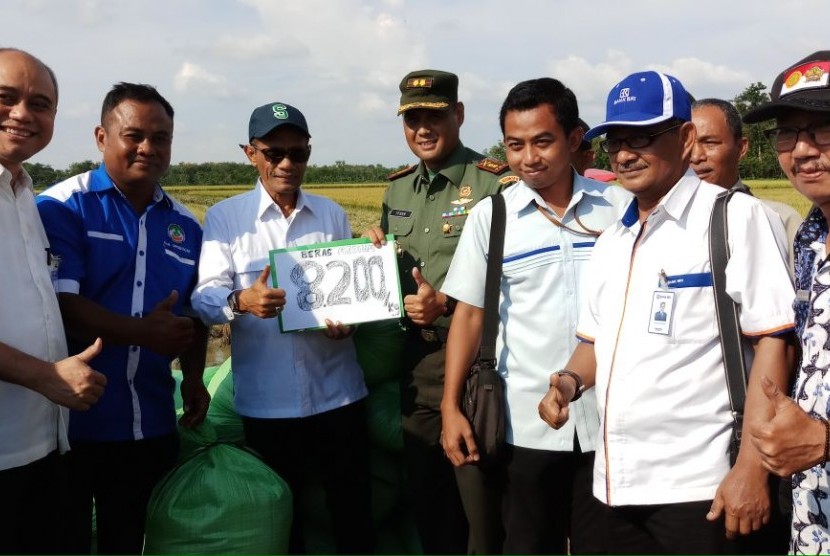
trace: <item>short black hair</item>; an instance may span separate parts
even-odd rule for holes
[[[52,69],[40,59],[28,52],[21,49],[16,48],[12,47],[0,47],[0,55],[4,52],[18,52],[28,56],[43,66],[47,72],[53,84],[55,91],[56,96],[55,101],[57,102],[59,94],[58,88],[58,84],[57,80],[56,75]]]
[[[709,106],[717,108],[723,113],[728,127],[735,140],[738,141],[743,137],[742,119],[738,111],[734,105],[728,101],[716,98],[706,98],[694,102],[692,105],[692,110]]]
[[[101,114],[101,125],[105,125],[105,119],[120,103],[126,100],[132,100],[138,102],[158,102],[163,108],[169,117],[173,119],[174,115],[174,111],[170,103],[151,85],[121,82],[114,85],[104,98]]]
[[[500,110],[499,121],[502,133],[504,133],[506,113],[510,111],[523,111],[530,110],[544,104],[550,105],[554,110],[555,118],[567,135],[579,125],[579,113],[577,100],[573,92],[557,79],[546,77],[535,79],[521,82],[510,90]]]

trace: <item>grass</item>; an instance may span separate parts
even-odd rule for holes
[[[347,214],[353,233],[358,234],[371,227],[379,224],[382,199],[386,183],[350,185],[340,184],[322,184],[304,185],[303,189],[311,193],[328,197],[342,206]],[[230,185],[228,186],[166,186],[165,190],[178,200],[183,203],[203,222],[206,210],[215,203],[228,197],[250,190],[252,185]]]
[[[353,233],[358,234],[371,227],[378,226],[385,183],[373,183],[356,185],[336,184],[315,184],[302,186],[309,192],[328,197],[342,206],[347,213]],[[228,186],[166,186],[166,191],[185,204],[202,222],[207,208],[225,198],[250,190],[252,185],[230,185]],[[806,215],[811,205],[809,201],[793,189],[787,180],[745,180],[757,197],[785,203],[796,209],[802,216]]]
[[[782,202],[791,206],[797,210],[802,216],[806,215],[812,205],[812,203],[795,190],[791,185],[788,180],[745,180],[745,182],[756,196],[760,198]]]

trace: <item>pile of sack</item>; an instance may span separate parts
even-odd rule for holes
[[[245,448],[241,418],[233,410],[232,358],[228,358],[221,366],[205,368],[204,381],[212,399],[205,421],[199,428],[192,430],[180,428],[181,452],[179,465],[156,487],[148,507],[145,554],[224,553],[244,554],[283,553],[287,551],[292,515],[292,496],[287,484],[252,452]],[[401,428],[399,387],[404,334],[396,320],[361,325],[353,336],[369,392],[367,410],[371,449],[373,512],[378,538],[377,553],[416,554],[421,552],[416,529],[403,498],[404,467],[402,457],[403,441]],[[308,553],[332,554],[335,548],[322,485],[312,477],[302,501]],[[177,381],[176,392],[177,411],[183,412],[180,394],[181,372],[174,372]]]

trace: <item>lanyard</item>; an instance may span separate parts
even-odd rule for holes
[[[593,237],[597,237],[601,235],[602,231],[597,231],[587,227],[580,220],[575,211],[574,212],[574,218],[576,222],[583,230],[583,231],[573,229],[553,217],[550,213],[539,206],[535,200],[530,201],[538,211],[542,214],[552,223],[556,226],[564,229],[579,235],[587,235]]]

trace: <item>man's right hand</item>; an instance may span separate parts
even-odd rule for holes
[[[554,429],[558,429],[564,425],[568,420],[569,416],[569,403],[575,394],[575,384],[573,380],[569,379],[563,380],[562,375],[553,373],[549,380],[550,387],[547,393],[539,404],[538,409],[540,417]]]
[[[361,237],[368,238],[376,247],[380,247],[386,244],[386,239],[382,229],[380,226],[376,226],[363,232]]]
[[[286,303],[285,290],[280,288],[271,288],[268,284],[268,279],[270,275],[270,265],[266,265],[264,269],[257,279],[251,287],[240,291],[238,298],[240,310],[254,315],[260,318],[274,318],[282,311]]]
[[[107,382],[106,376],[90,367],[89,362],[101,352],[102,342],[99,337],[87,349],[80,353],[57,362],[53,366],[52,372],[44,374],[36,390],[53,402],[74,410],[86,410],[96,403],[104,392],[104,388]]]
[[[194,339],[195,329],[192,317],[179,316],[172,312],[178,298],[177,290],[172,290],[170,294],[155,307],[151,313],[144,318],[147,325],[146,329],[147,339],[144,345],[152,351],[172,357],[176,357],[187,350]]]
[[[477,462],[480,458],[471,425],[457,406],[453,408],[442,408],[442,428],[441,443],[447,457],[456,468],[464,465]]]

